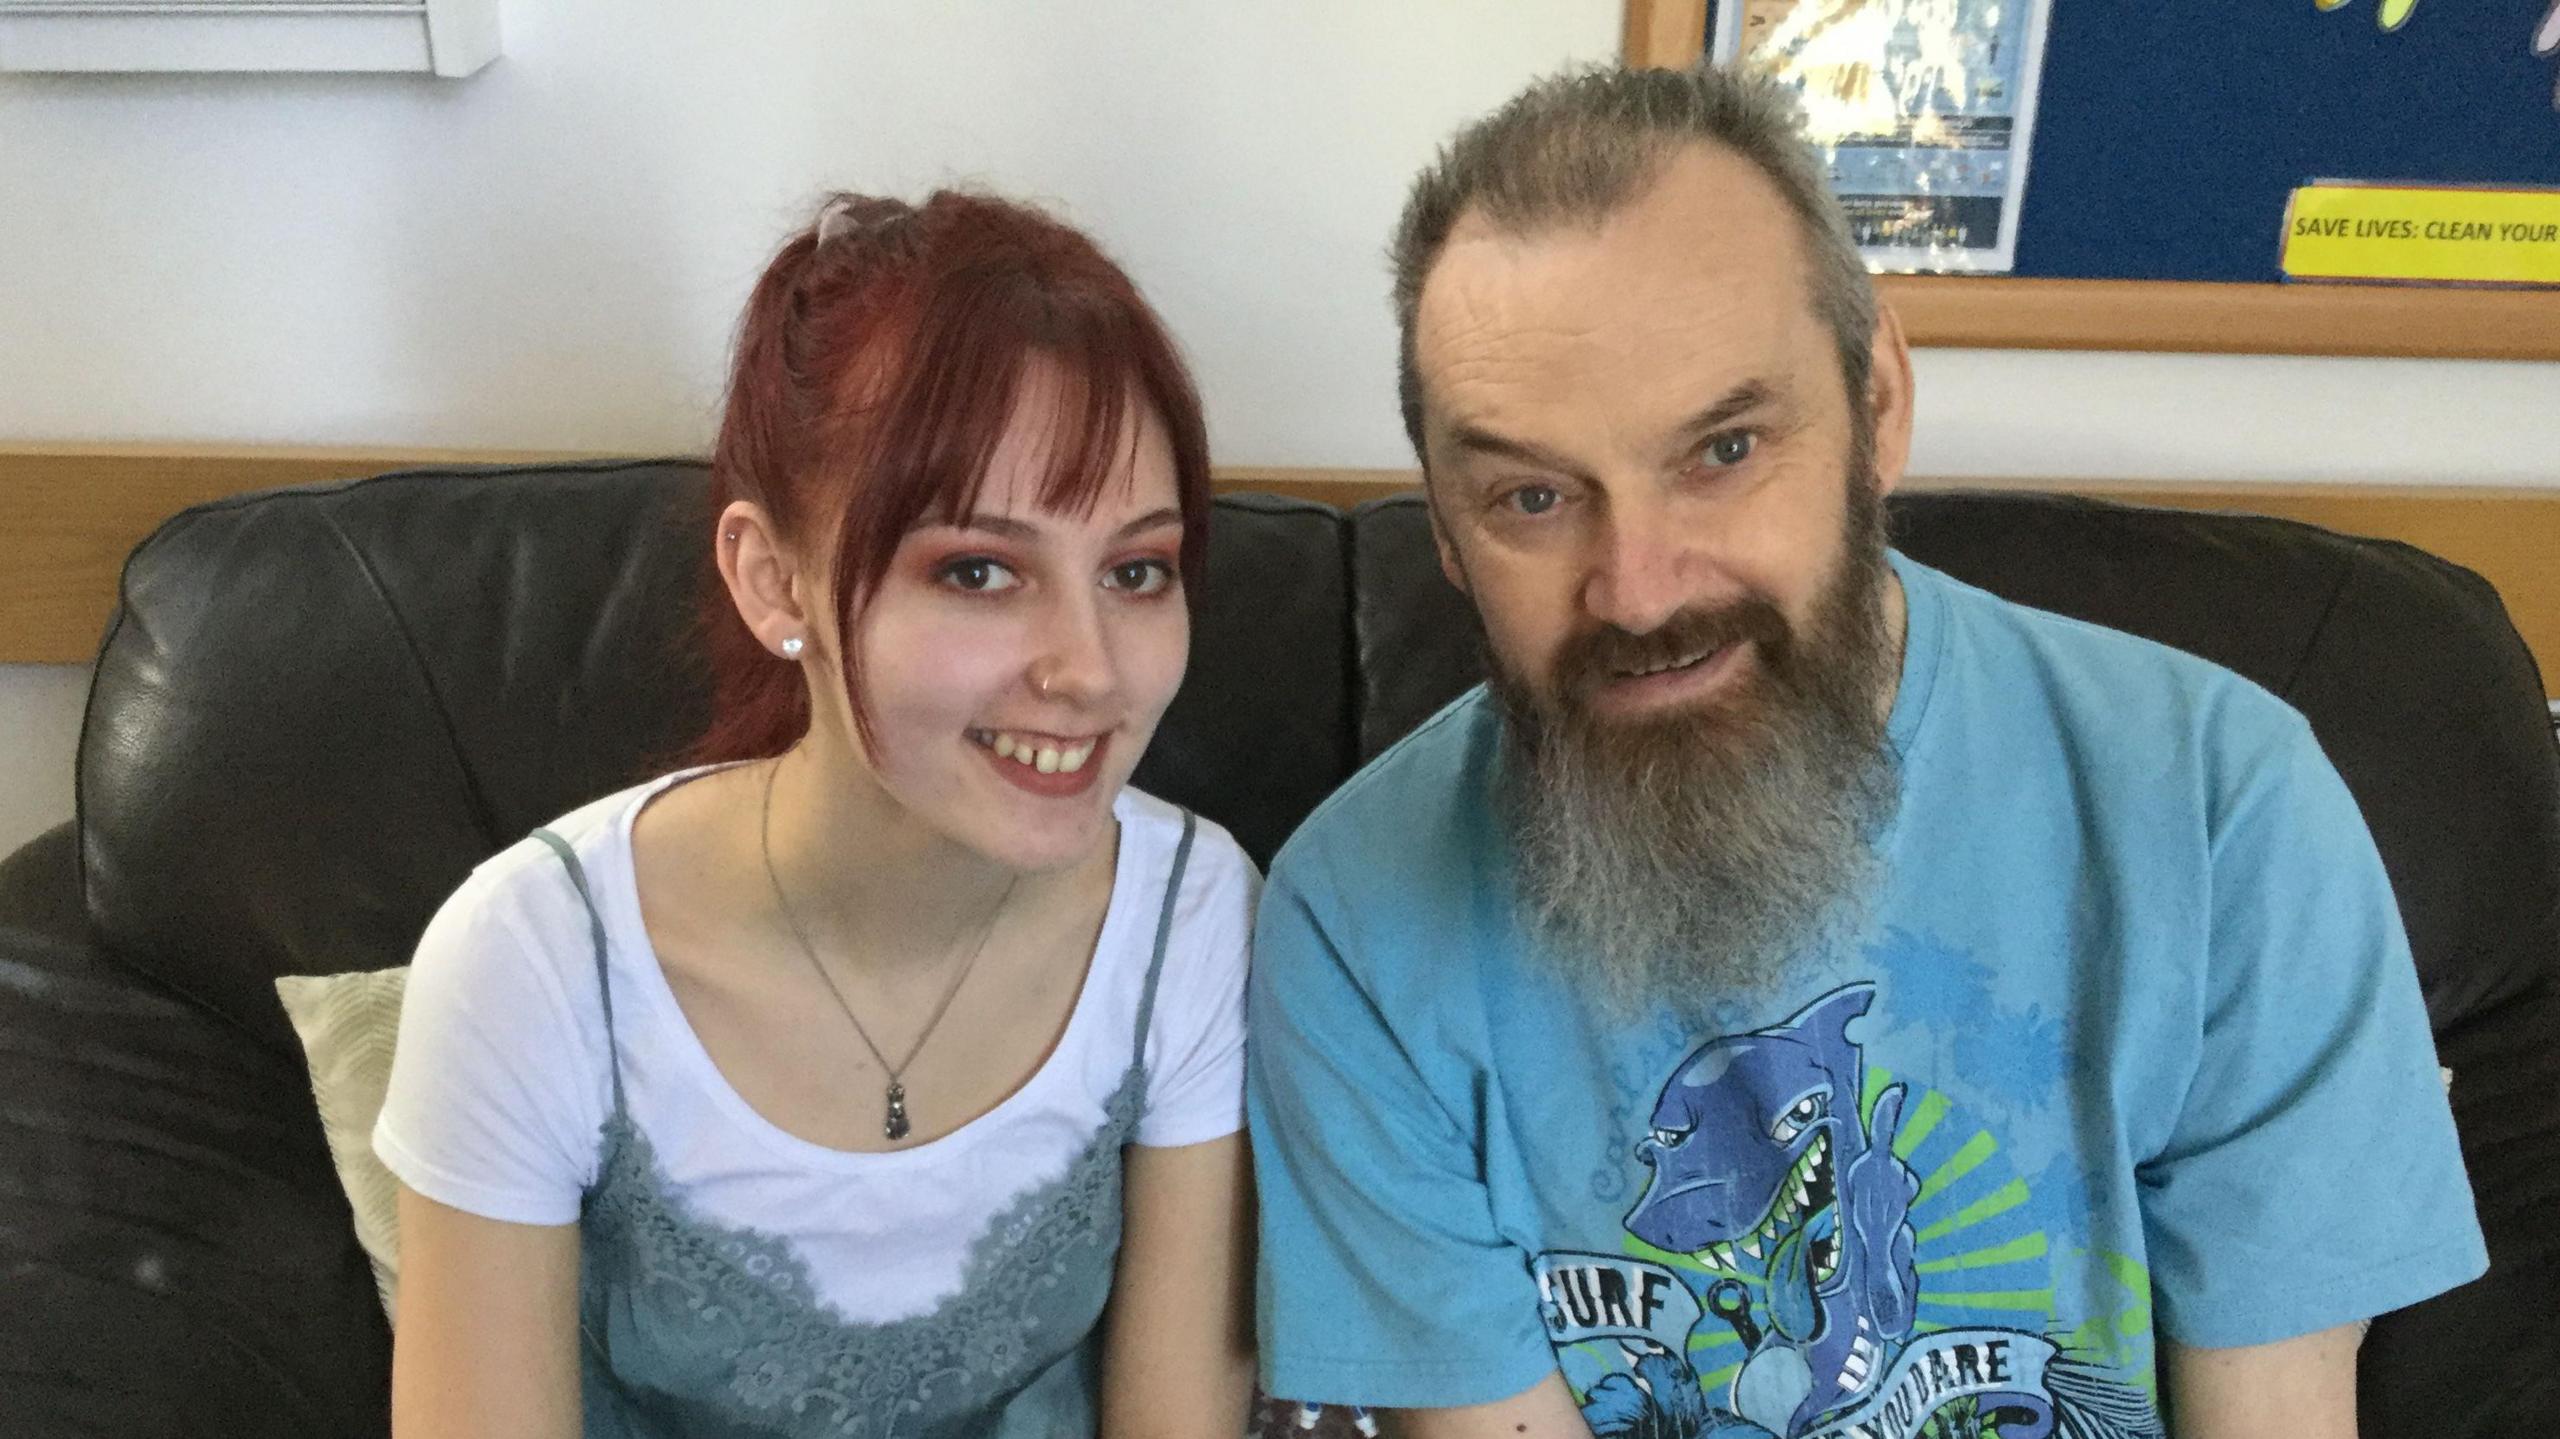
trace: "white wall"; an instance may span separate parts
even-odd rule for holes
[[[130,439],[662,451],[705,444],[731,318],[769,248],[828,185],[903,192],[958,178],[1050,200],[1103,237],[1162,306],[1198,366],[1220,459],[1245,464],[1392,466],[1408,462],[1391,404],[1392,341],[1379,254],[1404,184],[1444,132],[1551,65],[1613,53],[1620,0],[1301,0],[1281,6],[1214,0],[756,0],[506,0],[507,59],[467,82],[355,77],[0,77],[0,439]],[[1945,353],[1923,356],[1920,471],[1937,474],[2545,483],[2560,475],[2560,366]],[[0,669],[0,849],[67,812],[76,676]]]
[[[73,807],[73,757],[86,688],[86,671],[74,666],[0,665],[0,859],[19,844],[71,815]]]

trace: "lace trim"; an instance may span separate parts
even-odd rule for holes
[[[595,1357],[618,1379],[636,1378],[614,1361],[601,1334],[603,1311],[618,1299],[648,1323],[649,1337],[695,1357],[736,1356],[726,1367],[726,1395],[740,1414],[791,1433],[887,1439],[957,1412],[992,1413],[1019,1386],[1083,1342],[1103,1308],[1120,1239],[1122,1169],[1119,1151],[1134,1130],[1144,1088],[1144,1069],[1133,1064],[1106,1105],[1107,1121],[1059,1179],[1017,1195],[974,1242],[960,1290],[931,1313],[877,1325],[846,1320],[819,1296],[804,1259],[781,1237],[696,1215],[668,1182],[650,1140],[618,1109],[604,1124],[605,1158],[582,1220],[587,1242],[582,1301]],[[646,1407],[645,1390],[617,1383],[624,1396]],[[727,1408],[709,1395],[686,1395],[687,1403]]]

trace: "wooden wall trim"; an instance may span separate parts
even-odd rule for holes
[[[1688,68],[1703,56],[1707,18],[1708,0],[1626,0],[1623,17],[1622,62],[1629,68]]]
[[[1901,319],[1910,343],[1923,346],[2533,360],[2560,359],[2560,292],[2374,285],[2264,284],[2037,279],[1985,276],[1877,276],[1879,293]]]
[[[87,663],[93,656],[113,604],[124,556],[167,518],[192,505],[254,490],[356,477],[421,464],[558,460],[580,457],[554,453],[363,449],[313,450],[266,447],[185,447],[138,445],[0,444],[0,663]]]
[[[1412,468],[1333,468],[1220,466],[1213,471],[1213,483],[1219,492],[1260,492],[1316,501],[1342,509],[1419,486],[1419,470]]]
[[[539,463],[603,457],[553,452],[0,444],[0,663],[87,663],[95,656],[125,555],[165,519],[190,505],[264,488],[355,477],[409,466],[451,463]],[[2480,572],[2497,587],[2551,687],[2560,692],[2560,524],[2560,489],[2337,485],[2185,484],[1997,479],[1932,479],[1915,487],[2056,489],[2137,503],[2270,514],[2345,532],[2402,540]],[[1344,507],[1415,484],[1411,469],[1339,469],[1230,466],[1216,472],[1220,489],[1276,492]]]

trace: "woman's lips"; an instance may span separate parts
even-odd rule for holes
[[[1086,791],[1099,779],[1110,737],[1108,733],[1080,738],[1001,730],[971,730],[971,742],[1004,779],[1022,789],[1046,797],[1067,797]]]

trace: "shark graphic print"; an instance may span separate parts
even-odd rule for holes
[[[2154,1439],[2162,1432],[2149,1395],[2110,1376],[2126,1314],[2100,1325],[1982,1322],[1980,1292],[1931,1295],[1932,1274],[2035,1263],[2047,1253],[2047,1236],[2034,1230],[1973,1250],[1965,1232],[2018,1207],[2015,1181],[1941,1219],[1915,1223],[1915,1214],[1979,1168],[1997,1143],[1982,1135],[1962,1143],[1933,1175],[1911,1163],[1946,1117],[1946,1101],[1870,1071],[1850,1028],[1876,1004],[1876,986],[1857,982],[1825,993],[1776,1024],[1699,1043],[1665,1077],[1631,1157],[1642,1173],[1619,1253],[1546,1252],[1535,1261],[1548,1334],[1594,1434],[1610,1439],[1770,1436],[1784,1439]]]

